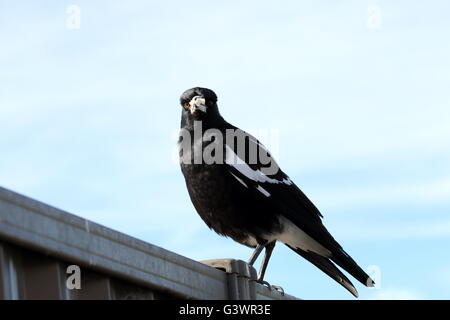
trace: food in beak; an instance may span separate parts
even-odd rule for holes
[[[206,112],[205,98],[204,98],[201,96],[194,96],[189,103],[189,108],[191,112],[192,115],[197,109],[203,112]]]

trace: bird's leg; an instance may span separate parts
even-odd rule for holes
[[[262,263],[260,268],[258,277],[257,282],[261,284],[265,285],[271,290],[273,289],[278,291],[282,295],[284,295],[284,291],[282,287],[274,285],[271,285],[266,281],[264,279],[265,272],[270,258],[276,243],[276,241],[272,241],[265,245],[265,252],[264,259]]]
[[[265,244],[258,244],[255,249],[250,258],[248,262],[249,265],[253,266],[253,265],[257,259],[261,252],[265,246]]]
[[[276,241],[272,241],[265,245],[265,252],[264,259],[260,267],[259,273],[258,276],[258,280],[259,282],[263,282],[264,277],[267,266],[272,253],[275,246]]]
[[[284,291],[282,287],[278,286],[271,285],[266,281],[263,280],[266,269],[270,258],[272,253],[275,246],[276,240],[271,242],[257,245],[248,262],[248,264],[252,266],[255,262],[263,249],[265,248],[265,253],[263,261],[260,267],[259,273],[256,282],[267,286],[270,290],[274,289],[278,291],[284,296]]]

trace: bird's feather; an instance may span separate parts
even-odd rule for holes
[[[325,250],[310,250],[313,252],[327,256],[324,252],[330,252],[329,256],[332,260],[366,286],[370,286],[374,284],[370,278],[343,249],[325,227],[322,221],[322,215],[316,207],[309,199],[291,180],[280,168],[275,174],[270,175],[266,175],[260,170],[264,167],[260,162],[253,163],[249,163],[248,159],[241,159],[228,144],[226,148],[229,171],[236,179],[247,185],[247,189],[254,188],[259,191],[264,190],[264,192],[254,193],[247,190],[249,198],[254,197],[253,201],[262,201],[263,197],[270,199],[270,205],[274,207],[274,211],[282,217],[293,223],[302,232],[319,244]],[[249,135],[249,143],[255,143],[266,152],[271,161],[275,161],[260,142],[255,138]],[[307,248],[306,243],[303,249]],[[299,241],[303,237],[298,237]],[[248,134],[242,131],[242,134]],[[310,247],[318,247],[315,245]]]
[[[294,248],[288,245],[288,247],[316,266],[317,267],[345,288],[356,297],[358,297],[358,293],[356,289],[349,279],[330,261],[330,259],[324,257],[316,253],[312,252],[305,251],[297,248]]]
[[[229,237],[245,245],[253,247],[277,240],[283,242],[300,255],[318,267],[357,297],[357,292],[351,283],[334,263],[341,267],[366,286],[373,285],[373,281],[343,249],[323,225],[321,212],[280,168],[266,148],[254,137],[225,121],[218,111],[217,97],[213,91],[205,88],[196,87],[185,91],[180,98],[180,103],[183,107],[181,125],[182,133],[189,132],[192,139],[188,139],[191,149],[180,148],[180,164],[192,202],[197,211],[208,226],[218,233]],[[212,143],[211,139],[204,140],[202,134],[212,129],[225,137],[223,150],[219,148],[221,163],[198,163],[194,160],[196,152],[201,155],[203,150]],[[188,110],[196,96],[204,107],[200,112]],[[195,134],[196,126],[201,123],[202,136]],[[228,132],[233,134],[229,140]]]

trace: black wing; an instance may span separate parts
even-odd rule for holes
[[[322,216],[318,209],[278,166],[267,150],[257,139],[245,132],[236,128],[236,140],[232,143],[227,142],[225,153],[225,164],[230,174],[240,182],[248,186],[248,197],[254,197],[253,201],[264,202],[270,201],[270,206],[276,208],[276,212],[289,220],[318,243],[332,253],[327,257],[320,257],[304,251],[302,255],[321,269],[334,279],[340,278],[351,284],[348,280],[329,266],[331,263],[330,259],[343,268],[364,285],[370,286],[374,283],[369,277],[341,247],[324,226],[322,222]],[[349,285],[341,282],[343,286],[350,290]],[[290,247],[299,254],[298,249]],[[325,264],[324,260],[328,260],[329,264]],[[257,151],[257,156],[251,153]],[[242,148],[242,141],[246,142]],[[254,192],[255,188],[260,192]]]

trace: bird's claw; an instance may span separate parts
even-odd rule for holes
[[[269,282],[262,280],[256,280],[256,282],[264,286],[265,286],[270,290],[271,290],[271,286]]]
[[[262,285],[267,287],[270,291],[274,290],[278,292],[279,292],[283,297],[285,293],[283,288],[280,286],[276,285],[272,285],[268,282],[263,280],[256,280],[256,282]]]
[[[271,285],[270,287],[271,289],[276,291],[280,293],[283,297],[285,294],[284,290],[281,286],[275,285]]]

